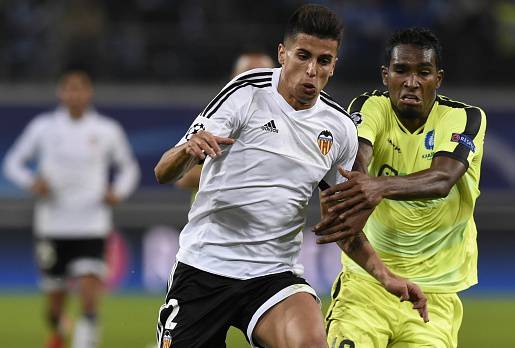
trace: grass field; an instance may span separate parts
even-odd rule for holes
[[[162,296],[134,295],[110,295],[105,299],[102,310],[103,336],[102,348],[154,348],[155,326],[157,312],[162,300]],[[468,348],[510,348],[515,347],[515,339],[513,319],[515,312],[515,299],[492,299],[467,297],[463,300],[465,309],[465,315],[460,335],[460,342],[459,347]],[[0,294],[0,348],[41,348],[45,335],[45,328],[43,320],[43,297],[34,294],[18,295]],[[241,333],[236,330],[230,330],[227,339],[227,348],[245,348],[249,347]],[[72,301],[71,308],[76,310],[76,304]]]

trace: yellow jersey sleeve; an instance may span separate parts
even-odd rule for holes
[[[473,158],[478,154],[482,153],[486,124],[486,117],[484,113],[479,107],[471,107],[449,109],[446,115],[442,119],[434,133],[434,157],[441,156],[447,156],[462,162],[468,167]]]
[[[357,122],[358,132],[358,139],[368,143],[373,146],[377,135],[383,131],[385,121],[384,116],[387,104],[384,103],[389,103],[389,99],[384,97],[381,93],[376,91],[371,94],[366,93],[354,99],[349,106],[348,111],[354,120],[360,120]]]

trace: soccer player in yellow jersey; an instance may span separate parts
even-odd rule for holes
[[[315,232],[320,235],[319,243],[344,240],[347,235],[358,244],[368,239],[383,261],[393,272],[418,284],[428,297],[429,323],[421,321],[408,303],[400,303],[397,297],[390,294],[346,256],[342,256],[343,270],[333,286],[332,303],[327,314],[328,343],[331,348],[430,347],[457,347],[458,332],[462,319],[462,304],[457,293],[477,283],[477,262],[476,227],[472,214],[479,191],[480,170],[486,124],[485,114],[480,108],[453,101],[436,93],[443,79],[441,64],[441,47],[436,37],[428,29],[410,28],[393,34],[386,51],[386,65],[381,68],[383,82],[388,91],[367,93],[355,98],[348,109],[358,123],[359,149],[353,172],[340,172],[350,180],[334,186],[323,193],[322,203],[332,203],[331,215],[316,226]],[[352,230],[364,228],[364,234],[352,237]]]

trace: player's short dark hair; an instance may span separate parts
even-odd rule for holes
[[[433,32],[426,28],[415,27],[411,28],[403,29],[394,33],[387,44],[385,51],[385,63],[388,67],[390,63],[392,52],[395,47],[401,44],[407,44],[416,46],[423,49],[433,49],[435,56],[435,62],[437,68],[441,67],[442,59],[442,47],[439,40]]]
[[[289,19],[284,35],[284,42],[300,33],[314,36],[323,39],[332,39],[337,41],[339,48],[341,41],[343,28],[341,23],[336,14],[329,9],[320,5],[308,4],[300,7],[295,11]]]
[[[93,83],[91,76],[86,70],[71,68],[73,69],[68,69],[61,74],[58,80],[58,85],[60,86],[67,82],[70,77],[73,76],[79,77],[82,81],[82,82],[91,87]]]

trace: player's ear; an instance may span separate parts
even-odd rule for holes
[[[382,81],[384,86],[387,86],[388,74],[388,67],[387,67],[383,65],[381,67],[381,73]]]
[[[442,82],[444,77],[444,71],[445,70],[441,69],[437,71],[437,83],[436,87],[437,89],[440,88]]]
[[[331,70],[329,75],[331,78],[334,74],[335,69],[337,61],[338,61],[338,57],[335,57],[335,59],[333,61]]]
[[[281,42],[278,46],[278,62],[279,62],[281,66],[283,66],[285,61],[286,49],[285,45],[282,43]]]
[[[56,86],[55,90],[55,94],[59,101],[62,103],[64,99],[64,90],[62,84],[60,84]]]

